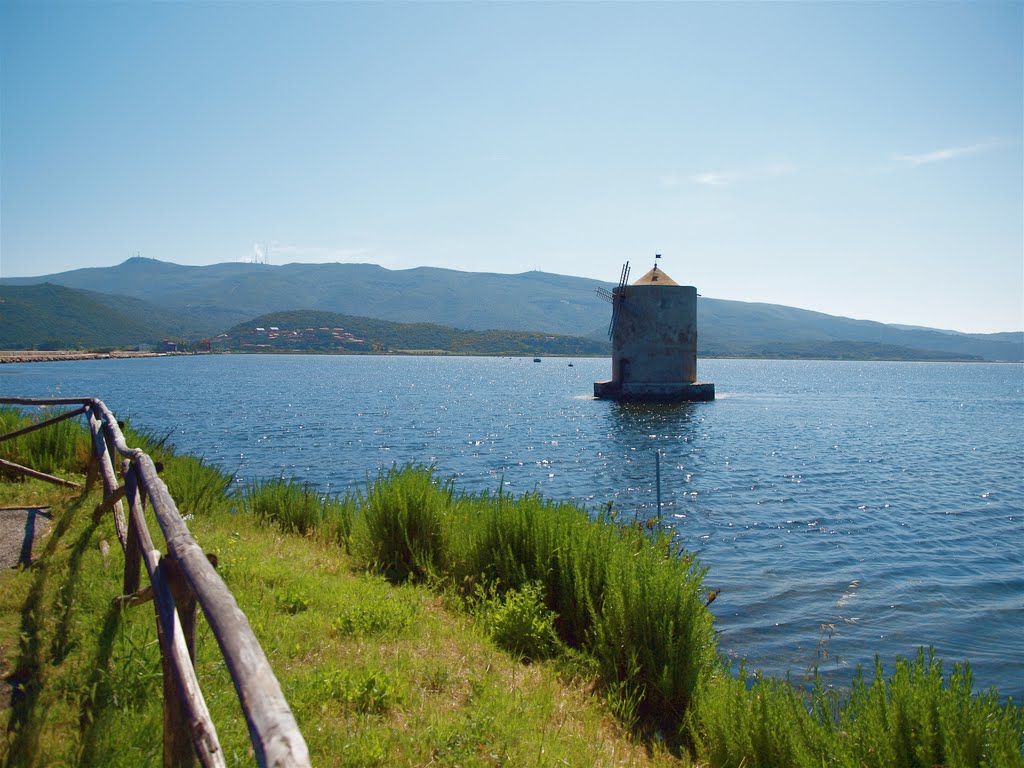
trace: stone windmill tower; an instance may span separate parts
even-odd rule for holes
[[[699,401],[714,400],[714,383],[697,381],[697,292],[694,286],[681,286],[658,267],[657,255],[654,268],[628,286],[629,264],[624,265],[619,284],[611,293],[600,292],[612,305],[612,317],[609,332],[612,342],[612,380],[594,383],[594,394],[596,398],[636,401]]]

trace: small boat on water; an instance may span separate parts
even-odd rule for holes
[[[539,363],[541,362],[541,358],[533,358],[533,362],[535,363]]]

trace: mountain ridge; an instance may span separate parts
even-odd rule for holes
[[[401,323],[431,323],[464,330],[530,331],[604,339],[610,311],[595,289],[613,287],[613,283],[540,271],[513,274],[469,272],[433,267],[393,270],[367,263],[300,264],[272,265],[230,262],[207,266],[192,266],[135,257],[113,267],[92,267],[33,278],[0,278],[0,286],[30,285],[46,282],[104,294],[121,294],[153,306],[153,312],[180,316],[190,337],[212,336],[264,314],[302,309],[333,312]],[[976,334],[880,323],[785,306],[702,297],[697,305],[701,355],[761,356],[794,343],[809,349],[847,342],[892,349],[901,347],[953,359],[1024,360],[1024,333]]]

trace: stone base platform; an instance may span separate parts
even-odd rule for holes
[[[634,402],[666,402],[711,401],[715,399],[715,391],[714,384],[709,382],[696,382],[692,383],[682,382],[640,383],[633,382],[623,385],[610,381],[594,382],[594,398]]]

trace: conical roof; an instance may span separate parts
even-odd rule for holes
[[[633,285],[655,285],[678,286],[676,282],[664,272],[655,265],[652,269],[633,283]]]

